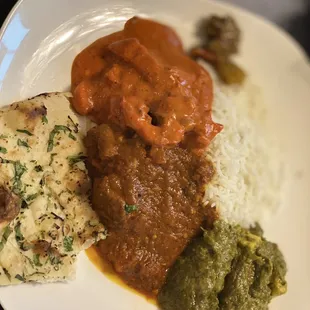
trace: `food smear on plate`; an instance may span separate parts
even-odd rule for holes
[[[150,20],[134,17],[126,22],[123,30],[99,39],[84,50],[76,58],[72,67],[72,80],[73,106],[80,114],[88,116],[98,124],[88,132],[85,140],[90,174],[93,180],[92,206],[108,230],[108,238],[98,243],[96,250],[103,259],[107,261],[126,283],[142,292],[159,296],[163,309],[180,309],[170,306],[176,304],[179,291],[184,293],[184,304],[194,306],[190,309],[218,309],[214,295],[209,307],[200,301],[209,299],[207,290],[202,294],[199,279],[208,283],[212,277],[219,277],[219,283],[215,289],[222,294],[226,309],[233,305],[237,310],[244,297],[251,306],[252,301],[246,292],[240,292],[241,285],[251,286],[255,294],[252,309],[265,309],[272,297],[286,292],[285,276],[286,270],[284,259],[277,247],[249,230],[255,223],[274,211],[273,206],[277,204],[281,191],[281,182],[278,165],[273,165],[273,154],[258,127],[257,120],[251,118],[242,104],[230,99],[218,85],[214,85],[207,71],[187,56],[176,33],[169,27]],[[178,288],[170,290],[174,273],[184,261],[190,265],[194,274],[179,273]],[[228,256],[214,253],[223,245],[222,241],[228,245]],[[216,123],[212,119],[212,107],[214,103]],[[222,284],[226,275],[231,275],[228,283]],[[187,278],[193,286],[186,291]],[[201,273],[200,267],[211,271]],[[200,252],[205,253],[204,257],[199,257]],[[254,264],[259,270],[253,270]]]
[[[82,141],[84,136],[77,117],[70,107],[70,100],[71,94],[67,93],[41,94],[31,99],[15,103],[0,110],[0,285],[7,285],[18,284],[25,282],[50,282],[71,280],[75,277],[75,264],[78,253],[87,248],[97,241],[106,237],[106,231],[90,205],[90,197],[91,183],[84,163],[85,159],[85,149]]]

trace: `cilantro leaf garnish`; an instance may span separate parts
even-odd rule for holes
[[[15,226],[14,228],[15,234],[15,238],[17,242],[18,243],[22,242],[24,239],[23,233],[22,235],[20,228],[21,224],[19,221]]]
[[[23,133],[29,136],[33,136],[33,134],[27,130],[23,129],[18,129],[15,131],[22,133]]]
[[[0,146],[0,153],[6,154],[7,153],[7,149],[3,147]]]
[[[128,214],[132,213],[133,212],[138,210],[137,206],[135,205],[130,205],[126,204],[124,208],[125,208],[125,212]]]
[[[38,254],[34,254],[33,258],[33,262],[35,266],[41,267],[42,265],[42,263],[40,261],[40,255]]]
[[[26,282],[25,278],[22,276],[18,274],[16,274],[15,278],[23,282]]]
[[[22,185],[21,178],[23,174],[27,171],[27,167],[24,165],[19,162],[21,161],[17,161],[11,162],[10,160],[10,163],[13,163],[15,172],[13,179],[13,192],[16,194],[21,194],[22,190]]]
[[[69,162],[69,165],[72,166],[77,163],[82,161],[86,160],[87,157],[86,156],[82,154],[77,154],[79,155],[69,156],[67,158]]]
[[[45,114],[44,116],[43,114],[42,118],[42,122],[43,124],[47,124],[48,122],[48,120]]]
[[[54,144],[54,140],[55,136],[61,132],[68,133],[68,135],[71,139],[76,140],[76,137],[72,135],[72,131],[69,127],[61,125],[55,125],[53,130],[51,131],[49,136],[48,143],[47,151],[50,152],[53,150]]]
[[[28,148],[28,149],[31,148],[26,141],[24,141],[20,139],[18,139],[17,144],[18,146],[22,146]]]
[[[73,237],[71,236],[65,236],[64,239],[64,247],[66,252],[74,251],[73,250]]]

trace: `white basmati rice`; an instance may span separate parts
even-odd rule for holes
[[[232,223],[237,223],[245,227],[249,226],[257,222],[263,223],[276,211],[281,204],[283,188],[284,172],[283,163],[278,155],[273,143],[269,141],[264,126],[264,113],[263,104],[255,104],[250,100],[254,97],[245,89],[241,90],[230,88],[225,88],[217,86],[215,90],[215,98],[213,106],[213,119],[224,125],[224,130],[216,137],[207,150],[207,158],[213,162],[216,172],[215,176],[211,183],[207,186],[205,200],[216,205],[221,217]]]

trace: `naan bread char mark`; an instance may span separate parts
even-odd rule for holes
[[[19,214],[21,205],[21,199],[11,191],[7,188],[3,186],[0,186],[0,227],[3,227],[2,228],[6,225],[11,221]]]

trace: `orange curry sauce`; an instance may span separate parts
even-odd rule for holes
[[[157,301],[155,296],[153,295],[155,294],[146,294],[144,291],[143,293],[129,286],[115,271],[109,262],[102,257],[96,246],[92,246],[85,251],[87,256],[89,259],[96,267],[99,270],[110,280],[125,289],[144,298],[150,303],[156,305],[157,305]]]
[[[79,114],[90,116],[92,120],[99,124],[106,123],[112,123],[122,127],[130,127],[149,144],[159,146],[174,145],[180,143],[198,150],[205,148],[223,127],[213,122],[211,118],[211,113],[213,97],[213,89],[211,77],[201,66],[187,56],[184,51],[180,39],[172,29],[156,22],[135,17],[126,22],[124,30],[99,39],[80,53],[75,59],[72,69],[72,90],[74,97],[73,106]]]

